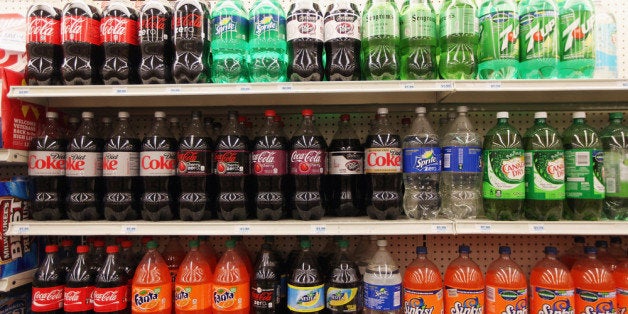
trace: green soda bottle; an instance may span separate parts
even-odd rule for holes
[[[365,80],[394,80],[399,79],[400,68],[398,59],[399,39],[399,15],[396,4],[393,0],[369,0],[365,7],[362,19],[362,38],[361,42],[362,54],[362,75]]]
[[[616,220],[628,220],[628,128],[622,124],[623,120],[623,113],[619,112],[615,112],[609,114],[610,124],[602,131],[600,136],[604,151],[604,166],[606,196],[603,207],[604,215],[607,219]]]
[[[564,154],[562,139],[558,131],[546,123],[547,112],[536,112],[534,125],[526,131],[523,139],[525,154],[525,171],[526,199],[524,203],[524,211],[526,219],[546,221],[562,219],[563,206],[565,195],[565,177]]]
[[[519,16],[517,12],[517,7],[513,0],[487,0],[480,6],[479,13],[479,20],[480,26],[478,60],[479,58],[478,73],[480,79],[494,79],[498,80],[509,79],[516,79],[519,62]]]
[[[600,220],[604,196],[603,173],[603,159],[602,144],[596,131],[585,122],[586,112],[573,112],[573,123],[564,131],[563,140],[565,151],[566,200],[564,218],[575,220]]]
[[[441,9],[439,19],[440,23],[439,30],[439,45],[440,49],[439,70],[441,77],[445,79],[476,79],[477,73],[477,58],[479,26],[479,21],[477,17],[477,7],[474,0],[446,0]]]
[[[402,80],[435,79],[438,77],[436,55],[437,39],[437,30],[436,15],[434,9],[430,0],[406,0],[401,10],[400,16],[401,36],[401,71],[400,75]]]
[[[483,178],[483,189],[484,207],[487,218],[497,220],[517,220],[521,218],[525,193],[524,175],[525,171],[524,151],[521,136],[517,129],[508,123],[509,112],[497,112],[497,125],[488,131],[484,139],[483,154],[484,173]]]
[[[560,31],[560,55],[559,78],[592,78],[595,67],[595,23],[594,6],[591,0],[567,0],[560,4],[560,15],[559,19]]]
[[[558,8],[555,0],[521,0],[519,4],[520,24],[520,54],[519,77],[523,79],[554,79],[558,77],[559,44],[560,44],[558,33]]]
[[[248,47],[248,38],[249,26],[248,15],[245,10],[241,0],[219,0],[216,5],[211,14],[212,38],[211,44],[213,61],[212,64],[212,78],[214,83],[243,83],[249,81],[248,65],[246,58]]]

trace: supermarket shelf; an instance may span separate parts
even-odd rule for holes
[[[28,157],[28,152],[23,150],[7,149],[0,149],[0,164],[13,163],[27,163]]]
[[[501,234],[556,235],[628,235],[628,221],[502,221],[480,220],[457,220],[455,223],[455,234]]]
[[[32,282],[36,269],[26,271],[4,278],[0,279],[0,292],[7,292],[13,289],[18,287]]]

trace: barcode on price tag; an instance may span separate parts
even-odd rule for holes
[[[127,88],[114,88],[114,94],[126,94],[128,92]]]
[[[240,225],[235,227],[235,232],[238,234],[250,234],[251,232],[251,226],[249,225]]]
[[[326,225],[311,225],[311,230],[313,234],[326,234]]]
[[[251,91],[251,86],[249,85],[241,85],[239,88],[240,91],[242,92],[246,92]]]
[[[436,83],[436,88],[439,89],[452,89],[453,87],[453,83],[450,81],[441,81]]]
[[[294,87],[290,84],[282,84],[278,86],[278,89],[282,91],[291,91],[293,88]]]
[[[488,88],[493,89],[500,89],[502,86],[502,82],[500,81],[492,81],[488,82]]]
[[[404,90],[411,90],[415,89],[415,84],[413,83],[401,83],[401,89]]]
[[[133,225],[123,225],[122,228],[121,232],[124,234],[135,234],[137,231],[137,226]]]
[[[179,87],[171,87],[167,89],[167,92],[170,93],[179,93],[181,92],[181,88]]]

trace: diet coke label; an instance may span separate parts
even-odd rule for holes
[[[367,148],[365,151],[365,173],[402,173],[402,162],[401,158],[402,152],[402,148]]]
[[[103,155],[103,167],[103,177],[133,177],[139,175],[139,152],[104,152]]]
[[[66,176],[71,177],[97,177],[102,175],[102,154],[95,152],[68,152],[66,155]]]
[[[138,45],[138,23],[132,19],[114,16],[108,16],[101,19],[100,31],[103,42],[118,43],[124,43],[136,46]]]
[[[61,310],[63,307],[64,290],[64,286],[56,286],[52,287],[32,287],[32,304],[31,309],[35,312],[43,312]]]
[[[28,20],[28,32],[27,30],[28,37],[27,39],[29,43],[46,43],[56,45],[61,45],[60,21],[52,18],[34,16],[30,16]]]
[[[176,161],[177,153],[170,151],[145,151],[140,153],[140,176],[174,176],[176,173]]]
[[[286,162],[287,158],[287,152],[282,150],[257,150],[252,153],[253,169],[255,175],[264,176],[274,176],[285,175],[287,172]]]
[[[68,15],[62,17],[61,31],[62,37],[62,42],[85,42],[94,45],[101,45],[102,43],[100,33],[100,21],[83,16],[76,16]]]
[[[326,166],[326,155],[325,151],[321,150],[313,149],[300,149],[298,150],[292,150],[290,158],[290,167],[291,174],[300,175],[316,175],[325,174]]]
[[[93,309],[93,295],[94,289],[93,285],[88,287],[79,287],[77,288],[65,287],[64,294],[64,310],[67,312],[72,312],[89,311]]]
[[[126,286],[122,286],[110,288],[95,288],[93,294],[94,312],[107,312],[120,311],[125,309],[128,305],[128,287]]]
[[[330,152],[329,169],[329,174],[336,175],[354,175],[363,174],[364,166],[364,151],[337,151],[335,152]]]
[[[57,151],[29,151],[28,168],[28,176],[61,176],[65,175],[66,165],[66,153]]]

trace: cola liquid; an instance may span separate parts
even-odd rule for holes
[[[357,6],[347,0],[336,0],[333,4],[329,6],[325,18],[325,45],[326,59],[325,74],[328,81],[355,81],[360,79],[361,68],[360,67],[361,36],[360,32],[361,20]]]
[[[139,19],[139,41],[141,58],[139,72],[140,78],[143,84],[163,84],[172,82],[172,75],[173,45],[171,39],[172,10],[167,6],[156,0],[148,0],[142,7]]]
[[[272,249],[271,244],[264,243],[259,254],[255,265],[251,283],[251,309],[254,314],[268,314],[277,313],[278,309],[281,304],[281,283],[279,275],[283,266],[277,255]]]
[[[66,275],[61,267],[57,256],[58,250],[58,245],[47,245],[45,248],[46,256],[35,273],[32,284],[32,298],[31,311],[34,313],[59,314],[64,313],[63,308],[64,288]]]
[[[106,248],[107,258],[103,266],[97,274],[95,279],[94,298],[94,312],[99,313],[109,313],[126,314],[131,313],[131,309],[129,285],[129,279],[127,277],[122,264],[119,258],[119,247],[114,245]]]
[[[61,84],[60,75],[60,71],[62,59],[61,36],[61,12],[58,8],[46,3],[39,3],[31,6],[27,12],[27,41],[26,45],[27,61],[27,65],[25,71],[25,77],[28,85],[57,85]]]
[[[290,81],[322,81],[324,76],[323,54],[324,40],[324,23],[323,16],[318,5],[311,0],[302,0],[292,4],[289,10],[286,20],[287,42],[289,63],[288,66],[288,76]]]
[[[175,54],[173,69],[174,82],[178,84],[185,83],[201,83],[210,81],[210,43],[209,39],[211,35],[210,26],[209,11],[203,2],[195,0],[179,0],[175,5],[173,20],[173,39]]]
[[[61,38],[63,50],[63,63],[61,69],[62,80],[65,85],[89,85],[101,83],[101,79],[100,72],[103,55],[102,41],[100,34],[100,24],[101,16],[97,8],[87,4],[82,0],[72,0],[67,3],[63,9],[62,13]]]
[[[104,54],[104,62],[102,66],[102,77],[104,84],[111,85],[139,83],[138,71],[140,56],[138,38],[138,16],[135,10],[126,6],[120,2],[111,2],[104,11],[100,27],[103,44]]]
[[[93,313],[93,301],[94,281],[96,274],[93,270],[90,269],[87,258],[89,250],[89,246],[85,245],[79,245],[76,250],[78,257],[69,272],[68,270],[66,284],[64,292],[64,311],[67,313]]]

